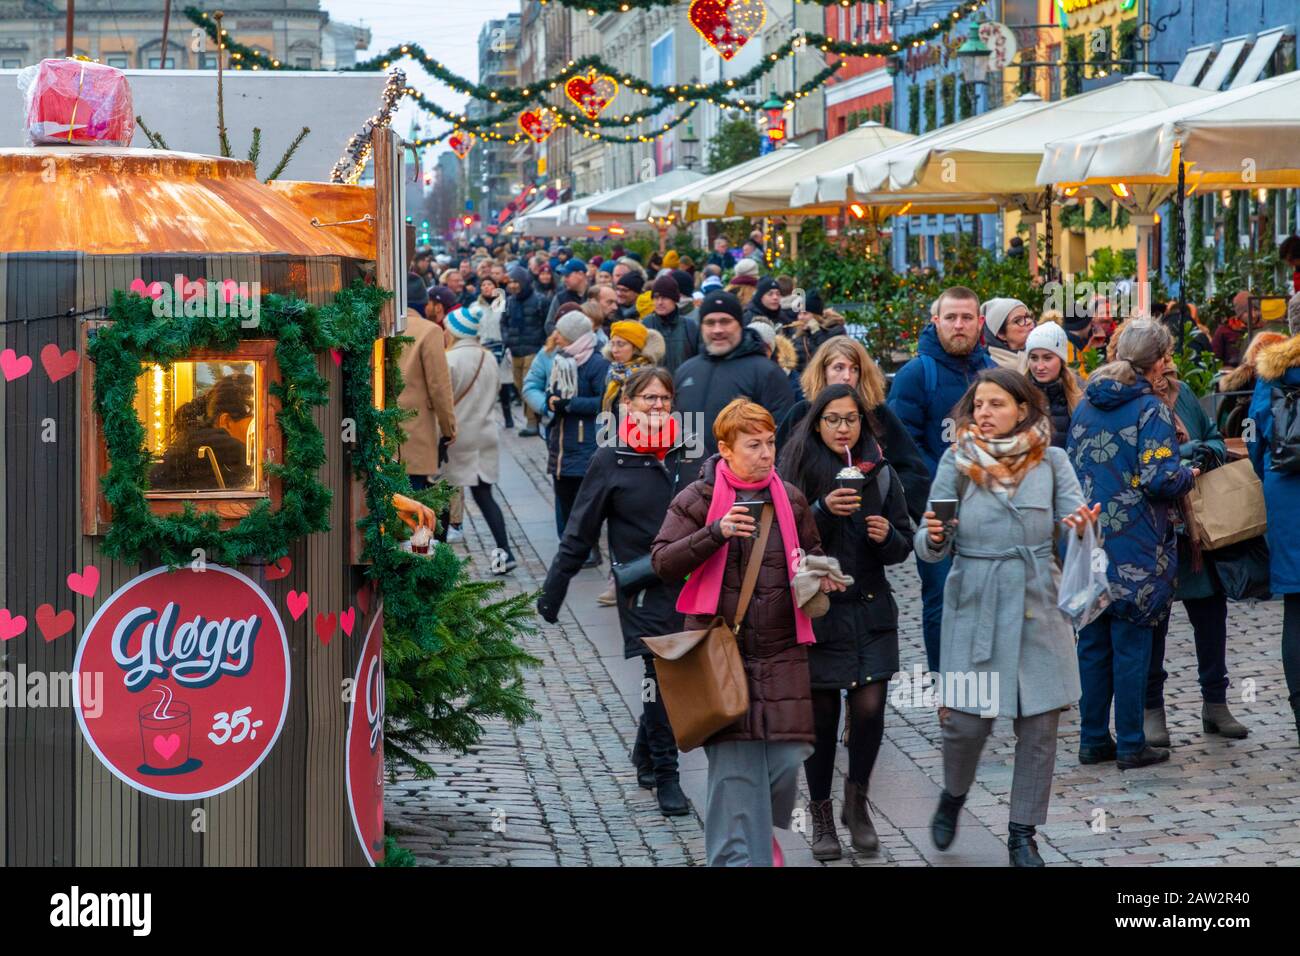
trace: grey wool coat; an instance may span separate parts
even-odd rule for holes
[[[997,717],[1032,716],[1074,704],[1081,695],[1073,626],[1057,605],[1060,576],[1053,557],[1053,533],[1061,519],[1084,503],[1079,482],[1064,450],[1049,446],[1043,459],[1027,473],[1010,499],[986,490],[957,471],[952,448],[944,452],[931,488],[930,499],[959,499],[957,530],[934,551],[924,524],[916,530],[914,549],[922,561],[935,562],[952,553],[955,558],[945,588],[939,664],[946,687],[957,684],[986,688],[991,697],[996,674]],[[948,707],[979,715],[978,696],[968,691]]]

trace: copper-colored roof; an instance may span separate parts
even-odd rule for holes
[[[376,259],[375,221],[375,188],[371,186],[277,180],[265,185],[294,204],[309,221],[313,218],[324,224],[318,228],[326,230],[352,248],[354,257],[364,259]],[[370,221],[353,222],[369,215]]]
[[[331,229],[313,226],[302,208],[257,179],[248,161],[150,149],[45,147],[22,149],[0,149],[0,205],[7,228],[0,232],[0,253],[77,251],[90,255],[223,254],[356,255],[356,243],[346,241]]]

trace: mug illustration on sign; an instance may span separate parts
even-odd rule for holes
[[[161,695],[157,704],[146,704],[139,711],[143,758],[138,772],[155,775],[188,773],[201,767],[201,761],[190,758],[191,726],[191,710],[189,705],[175,700],[173,692],[165,684],[152,689]]]

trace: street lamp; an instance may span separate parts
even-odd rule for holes
[[[972,22],[970,26],[968,36],[956,52],[964,82],[979,84],[987,81],[991,50],[981,39],[979,33],[980,23]]]
[[[770,141],[774,146],[785,139],[784,103],[777,99],[773,93],[762,106],[767,118],[767,135]]]
[[[680,139],[680,143],[682,147],[682,164],[688,171],[692,171],[699,161],[696,151],[699,141],[694,130],[693,123],[687,123],[686,128]]]

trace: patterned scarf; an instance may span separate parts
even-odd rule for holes
[[[589,332],[584,334],[571,344],[555,353],[548,383],[549,392],[559,397],[571,399],[577,395],[579,386],[577,369],[589,359],[595,348],[596,341],[593,333]]]
[[[609,370],[605,392],[602,403],[602,410],[607,411],[611,410],[625,383],[630,374],[638,369],[651,366],[651,360],[643,355],[637,354],[627,363],[611,363]]]
[[[966,426],[958,435],[954,444],[955,462],[958,471],[977,484],[1008,499],[1013,496],[1024,476],[1041,461],[1051,441],[1051,422],[1044,417],[1034,427],[1005,438],[985,438],[974,424]]]

